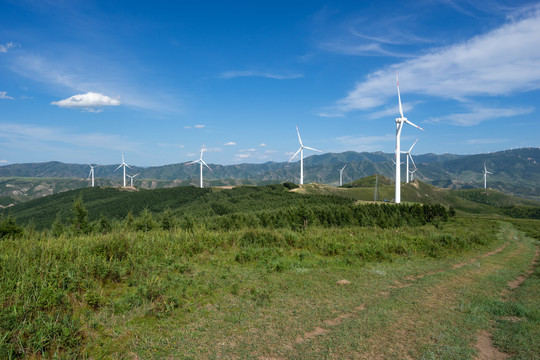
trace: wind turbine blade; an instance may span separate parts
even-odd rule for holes
[[[185,164],[185,165],[196,164],[194,163],[199,163],[200,160],[195,160],[197,161],[193,161]]]
[[[135,177],[141,174],[139,173],[136,174],[132,176]]]
[[[202,164],[206,166],[211,172],[213,170],[205,163],[207,162],[203,162],[205,161],[201,159]]]
[[[302,146],[299,150],[298,148],[298,151],[292,156],[288,162],[290,163],[302,149]]]
[[[320,150],[318,150],[310,147],[304,146],[305,149],[314,150],[312,151],[323,152]]]
[[[90,170],[88,177],[91,177],[92,173],[92,170]]]
[[[296,128],[299,140],[300,145],[303,146],[301,138],[299,132],[298,126],[296,126]]]
[[[396,70],[396,76],[397,88],[399,104],[399,109],[401,117],[402,118],[404,118],[402,106],[400,95],[399,84],[398,74]]]
[[[416,169],[417,168],[414,162],[412,155],[409,153],[408,155],[411,161],[415,168]]]
[[[115,171],[122,167],[123,164],[121,164],[113,171]]]
[[[128,164],[124,164],[125,166],[131,169],[132,169]]]
[[[410,153],[417,142],[418,141],[418,137],[410,148],[409,150],[409,154]]]
[[[411,125],[423,131],[424,131],[424,129],[414,124],[407,119],[403,120],[410,125]]]
[[[342,167],[344,168],[341,169],[342,172],[348,164],[344,164],[346,165]]]

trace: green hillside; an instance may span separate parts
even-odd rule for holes
[[[444,155],[428,154],[414,156],[418,168],[415,178],[442,188],[462,189],[483,187],[482,174],[484,161],[492,174],[488,177],[488,187],[507,193],[540,201],[540,149],[530,148],[486,154],[466,155],[442,154]],[[0,179],[13,188],[7,188],[0,183],[0,196],[9,196],[22,201],[52,193],[87,186],[88,165],[80,164],[65,164],[57,162],[34,164],[17,164],[0,166]],[[358,153],[349,151],[342,153],[329,153],[307,157],[304,163],[304,183],[316,183],[332,185],[339,185],[339,170],[347,163],[343,176],[344,182],[351,182],[376,174],[392,179],[394,175],[393,154],[379,152],[371,153]],[[299,163],[284,163],[268,162],[261,164],[244,164],[224,165],[210,164],[213,170],[204,176],[207,186],[262,185],[287,181],[299,183]],[[132,172],[141,174],[135,181],[136,186],[150,189],[198,184],[199,170],[197,165],[187,166],[183,163],[144,168],[134,166]],[[96,170],[96,181],[99,186],[107,186],[120,185],[122,179],[119,171],[113,171],[118,165],[100,165]],[[405,170],[403,166],[401,178],[405,179]],[[45,189],[39,187],[46,179]],[[386,194],[379,198],[389,198]],[[15,191],[20,195],[14,196]],[[52,183],[59,182],[58,186]]]

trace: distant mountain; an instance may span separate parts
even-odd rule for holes
[[[444,154],[426,154],[413,156],[418,169],[415,178],[443,188],[478,188],[483,186],[482,175],[484,161],[492,175],[488,175],[488,186],[514,195],[540,200],[540,149],[530,148],[486,154],[468,155]],[[374,153],[349,151],[341,153],[328,153],[310,156],[304,159],[305,183],[317,183],[337,185],[339,181],[339,170],[344,164],[348,164],[343,174],[344,182],[350,182],[375,174],[379,174],[394,180],[393,153],[374,152]],[[219,186],[249,184],[264,184],[288,181],[299,182],[299,163],[275,162],[268,162],[261,164],[244,164],[226,165],[210,164],[213,171],[205,173],[205,183],[209,186]],[[59,162],[17,164],[0,166],[0,180],[7,184],[13,184],[13,178],[46,178],[49,182],[53,178],[78,179],[78,183],[74,182],[70,184],[64,180],[59,180],[63,185],[59,187],[47,185],[54,192],[64,191],[71,188],[87,186],[89,166],[84,164],[67,164]],[[141,173],[135,183],[138,187],[157,188],[198,184],[199,166],[182,163],[147,168],[132,166],[131,173]],[[97,185],[102,186],[121,185],[121,171],[113,171],[119,165],[101,165],[95,169]],[[0,196],[13,196],[13,191],[23,191],[18,187],[8,189],[0,183]],[[405,179],[405,166],[403,166],[402,179]],[[40,186],[33,180],[32,187]],[[36,193],[33,189],[26,192]]]

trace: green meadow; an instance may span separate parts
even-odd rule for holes
[[[189,187],[126,192],[115,189],[87,189],[63,193],[17,205],[4,213],[0,225],[0,359],[30,358],[195,359],[234,358],[250,359],[379,358],[471,359],[478,355],[477,336],[486,330],[497,349],[515,358],[539,358],[540,315],[537,308],[539,289],[538,270],[533,261],[540,237],[540,220],[536,220],[533,204],[508,204],[497,198],[490,203],[467,196],[452,195],[464,202],[408,202],[400,205],[360,201],[359,196],[338,187],[334,193],[310,185],[300,189],[289,183],[257,187],[248,186],[231,189],[200,189]],[[502,207],[527,208],[526,212],[503,214]],[[524,281],[514,288],[507,284],[522,275]]]

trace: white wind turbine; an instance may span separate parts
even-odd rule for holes
[[[340,176],[339,182],[339,186],[342,186],[342,178],[343,172],[345,168],[348,164],[345,164],[341,170],[339,170]]]
[[[187,165],[198,163],[200,164],[200,188],[203,188],[203,165],[207,167],[210,171],[212,171],[210,167],[206,164],[202,158],[203,157],[203,153],[206,149],[205,150],[204,144],[201,150],[201,154],[199,159],[186,164]]]
[[[414,181],[414,174],[417,170],[416,166],[415,165],[415,169],[410,172],[410,178],[411,176],[410,180],[413,181]]]
[[[141,173],[138,173],[134,175],[130,175],[126,174],[130,179],[130,186],[133,187],[133,179]]]
[[[400,95],[399,86],[399,81],[397,72],[396,71],[397,88],[399,104],[400,117],[395,119],[396,125],[396,162],[395,160],[396,168],[396,173],[395,180],[396,178],[395,187],[395,203],[401,203],[401,191],[400,163],[400,153],[401,155],[400,146],[400,139],[402,128],[404,123],[407,123],[421,130],[423,130],[422,128],[414,124],[404,117]]]
[[[297,152],[290,158],[289,163],[295,158],[298,153],[300,153],[300,180],[300,184],[303,184],[303,150],[306,149],[319,152],[323,152],[322,151],[309,147],[303,145],[299,132],[298,127],[296,127],[297,132],[300,145],[301,145]]]
[[[487,174],[492,174],[491,172],[487,171],[487,169],[484,161],[484,171],[483,175],[484,185],[484,189],[488,188],[487,187]]]
[[[114,171],[118,170],[119,168],[123,167],[123,185],[125,188],[126,184],[126,167],[130,168],[131,170],[131,167],[125,163],[124,159],[124,155],[122,152],[122,162]]]
[[[88,164],[90,167],[90,171],[89,176],[91,179],[91,187],[94,187],[94,174],[95,174],[94,170],[97,166],[98,165],[94,166],[90,165],[92,164]]]
[[[408,151],[401,151],[401,153],[406,154],[407,154],[406,167],[406,183],[409,183],[409,174],[413,174],[409,171],[409,159],[410,159],[414,166],[416,171],[416,166],[414,162],[412,157],[411,152],[416,143],[417,143],[418,139],[416,139],[416,140],[413,144]]]

